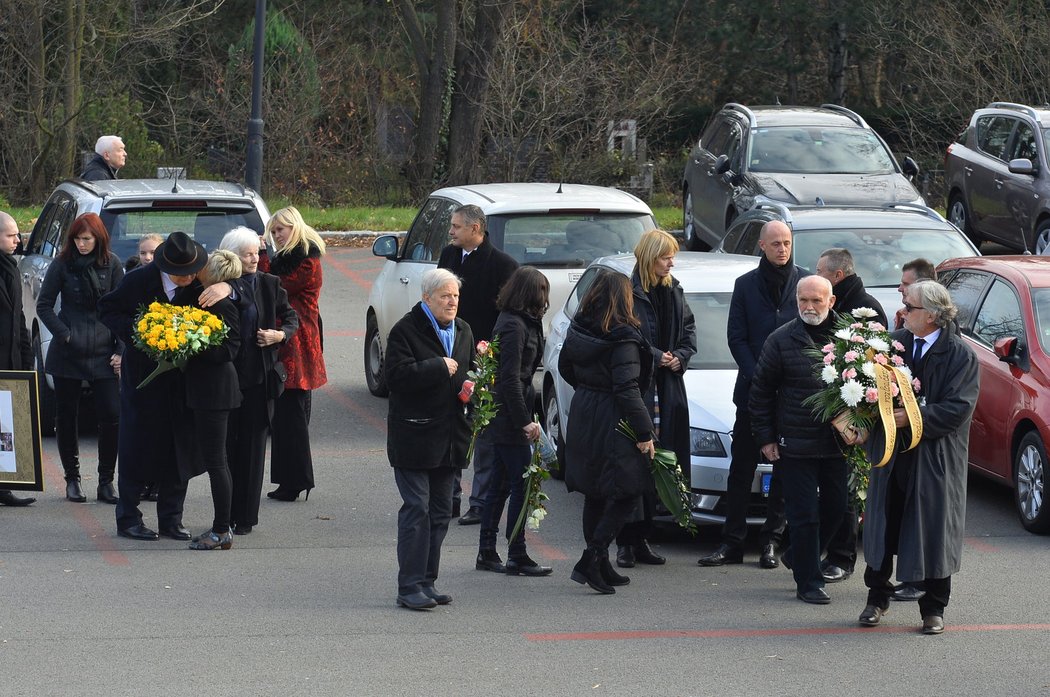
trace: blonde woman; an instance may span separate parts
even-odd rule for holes
[[[322,325],[318,305],[322,281],[321,257],[325,254],[325,243],[313,228],[307,225],[296,207],[286,207],[273,214],[266,228],[267,245],[273,250],[260,258],[259,269],[278,276],[299,319],[299,327],[295,334],[281,345],[278,356],[287,372],[284,392],[276,399],[271,440],[271,481],[279,487],[268,493],[267,497],[282,501],[294,501],[305,490],[307,499],[314,483],[309,434],[312,390],[325,385],[327,378],[323,357]]]

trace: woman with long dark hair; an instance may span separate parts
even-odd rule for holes
[[[56,439],[66,482],[66,499],[76,502],[87,501],[81,485],[78,432],[79,406],[84,380],[91,384],[98,426],[98,483],[96,492],[98,501],[115,504],[118,499],[113,484],[116,464],[119,414],[119,389],[115,365],[119,365],[121,349],[117,338],[99,319],[97,303],[102,296],[114,289],[124,274],[121,262],[109,249],[109,234],[100,217],[94,213],[85,213],[73,221],[56,260],[48,268],[37,302],[37,314],[53,336],[43,368],[53,379],[56,405]],[[60,298],[62,307],[56,314],[55,307]]]
[[[670,274],[679,245],[673,236],[662,230],[654,229],[643,234],[635,248],[636,264],[631,277],[635,315],[640,323],[640,332],[647,343],[656,367],[652,384],[643,396],[656,430],[654,434],[663,447],[674,451],[686,482],[690,481],[690,441],[688,403],[684,377],[689,361],[696,352],[696,340],[694,319],[679,282]],[[659,565],[664,564],[666,559],[652,550],[647,539],[651,526],[656,496],[648,495],[642,498],[641,519],[628,523],[617,537],[617,566],[631,568],[636,562]]]
[[[540,425],[532,418],[535,393],[532,383],[534,374],[542,359],[544,343],[541,320],[549,304],[549,282],[542,272],[533,267],[519,267],[504,284],[497,299],[499,314],[492,333],[499,341],[498,366],[493,393],[499,409],[487,428],[487,434],[494,447],[494,465],[484,497],[476,568],[511,575],[542,576],[551,574],[551,568],[537,564],[527,555],[524,526],[512,540],[510,535],[523,507],[525,493],[523,476],[531,457],[530,443],[540,439]],[[507,515],[508,561],[504,567],[496,549],[499,521],[509,496]]]
[[[647,344],[638,330],[639,322],[635,317],[629,279],[613,272],[599,273],[585,294],[570,327],[559,358],[559,373],[575,390],[570,409],[571,427],[567,430],[565,483],[570,490],[584,493],[583,528],[587,548],[573,570],[571,579],[604,594],[615,593],[614,586],[629,584],[629,579],[616,573],[609,562],[608,547],[635,510],[638,497],[653,489],[649,465],[654,454],[653,425],[642,396],[649,388],[654,364]],[[622,431],[621,420],[631,429],[633,440]]]
[[[323,338],[318,304],[322,281],[321,257],[325,254],[325,243],[313,228],[307,225],[296,207],[286,207],[273,214],[266,227],[268,243],[274,250],[272,258],[263,255],[260,260],[259,269],[278,276],[299,319],[299,327],[295,335],[281,345],[278,356],[287,372],[284,391],[276,400],[271,439],[271,481],[279,487],[266,495],[270,498],[283,501],[294,501],[305,490],[307,499],[314,483],[309,434],[312,391],[324,385],[327,379],[323,355]]]

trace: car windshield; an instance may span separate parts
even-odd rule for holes
[[[165,237],[175,231],[184,231],[209,250],[216,249],[225,233],[237,226],[245,226],[262,235],[265,223],[254,208],[233,211],[210,208],[205,211],[183,210],[174,211],[154,210],[105,210],[100,214],[111,237],[111,249],[122,261],[137,254],[140,239],[147,234],[156,234]]]
[[[935,265],[949,258],[974,256],[974,252],[963,237],[953,230],[903,229],[872,229],[850,230],[823,229],[810,231],[796,231],[794,235],[794,258],[796,264],[812,272],[821,253],[828,248],[839,247],[848,249],[853,256],[856,271],[866,287],[887,286],[896,287],[900,282],[903,264],[918,258],[925,258]]]
[[[726,339],[728,315],[732,292],[704,292],[702,293],[686,293],[686,300],[693,314],[696,326],[697,351],[690,360],[688,370],[736,370],[737,366],[729,349]]]
[[[1046,152],[1050,153],[1050,128],[1042,129],[1042,135],[1044,142],[1044,148]],[[1038,165],[1038,161],[1033,158],[1033,164]]]
[[[755,129],[749,145],[749,168],[751,172],[847,174],[890,174],[896,171],[891,157],[883,144],[873,132],[860,128],[776,127]]]
[[[1036,324],[1036,329],[1043,352],[1050,355],[1050,288],[1039,288],[1032,291],[1033,304]]]
[[[518,262],[538,267],[585,267],[594,259],[603,256],[631,252],[644,232],[656,227],[655,222],[650,214],[549,213],[547,214],[513,215],[495,214],[487,218],[488,233],[494,245],[501,248]]]

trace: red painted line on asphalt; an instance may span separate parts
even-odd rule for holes
[[[353,269],[345,262],[334,259],[331,255],[326,255],[324,258],[326,264],[340,273],[360,287],[366,290],[370,290],[372,285],[372,280],[363,276],[357,271]]]
[[[969,537],[964,538],[964,543],[968,546],[979,552],[986,553],[996,553],[1000,551],[999,548],[979,538]]]
[[[732,629],[691,631],[687,630],[584,632],[560,633],[527,633],[523,635],[526,640],[535,642],[548,641],[595,641],[678,638],[696,638],[705,639],[766,637],[775,636],[810,636],[866,633],[919,634],[921,629],[916,626],[880,626],[882,627],[800,628],[740,630]],[[1003,625],[969,625],[947,626],[945,632],[1031,631],[1050,631],[1050,624],[1005,624]]]
[[[386,434],[386,419],[375,416],[375,409],[361,404],[347,396],[330,382],[320,388],[326,396],[330,397],[335,401],[382,433]]]
[[[561,550],[544,543],[538,533],[526,531],[526,537],[527,545],[547,559],[554,561],[560,561],[567,560],[569,557]]]
[[[115,533],[105,529],[91,512],[91,506],[85,504],[65,502],[63,495],[63,500],[70,509],[74,520],[89,538],[101,554],[104,562],[108,565],[115,566],[130,566],[130,560],[116,545]],[[46,453],[42,451],[42,463],[46,475],[56,490],[64,492],[64,474],[57,463]],[[97,504],[106,507],[107,512],[112,513],[112,507],[108,504]],[[63,482],[60,486],[55,482]]]

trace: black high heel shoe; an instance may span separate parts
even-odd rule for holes
[[[289,502],[297,500],[301,492],[305,491],[304,501],[308,499],[311,488],[295,490],[280,486],[275,490],[268,493],[266,497],[281,501]]]

